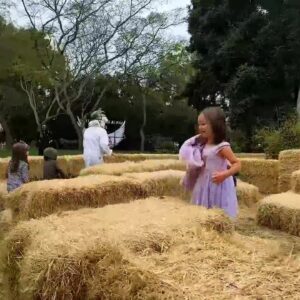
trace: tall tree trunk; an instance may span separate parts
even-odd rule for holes
[[[298,89],[297,104],[297,109],[298,119],[300,119],[300,85]]]
[[[13,143],[13,139],[12,136],[8,123],[3,116],[0,115],[0,122],[5,133],[5,138],[6,146],[9,150],[10,149]]]
[[[140,135],[141,139],[140,150],[142,152],[144,152],[145,148],[145,136],[144,129],[146,125],[147,121],[146,102],[146,98],[145,94],[143,94],[142,99],[143,99],[142,103],[143,115],[143,122],[140,129]]]
[[[71,120],[72,125],[75,130],[78,140],[78,149],[81,150],[83,149],[83,132],[81,128],[77,123],[77,121],[73,113],[70,108],[67,108],[67,111],[66,111]]]

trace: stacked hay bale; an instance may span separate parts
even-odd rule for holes
[[[261,198],[261,196],[257,187],[253,185],[238,180],[237,187],[237,198],[238,196],[239,205],[250,207],[257,203]]]
[[[163,170],[161,171],[150,172],[134,173],[125,173],[121,175],[124,177],[131,178],[141,182],[146,191],[149,196],[170,196],[179,197],[182,199],[190,199],[190,194],[186,192],[181,185],[181,181],[185,175],[185,171],[175,170]]]
[[[300,237],[300,195],[293,193],[289,192],[281,194],[272,195],[262,200],[259,207],[257,215],[257,220],[258,224],[274,229],[278,229]]]
[[[165,170],[161,171],[152,172],[136,173],[125,173],[121,176],[131,178],[140,181],[144,188],[146,189],[149,196],[161,196],[165,195],[169,196],[180,197],[181,199],[190,200],[191,196],[190,193],[186,192],[181,185],[181,181],[185,175],[185,171],[173,170]],[[240,205],[250,207],[258,202],[262,198],[257,187],[253,185],[238,180],[237,187],[237,194],[238,200]]]
[[[279,243],[233,233],[233,224],[219,212],[188,205],[176,199],[151,199],[136,201],[129,204],[120,204],[97,209],[87,209],[20,223],[10,233],[6,240],[8,252],[5,262],[10,285],[10,291],[14,293],[12,299],[194,299],[206,299],[263,298],[287,298],[300,292],[298,279],[300,263],[290,255],[288,263],[282,264],[286,259],[286,253],[279,252]],[[205,284],[199,284],[200,278],[205,278]],[[255,263],[248,257],[255,257]],[[281,284],[288,281],[288,285]]]
[[[86,207],[100,207],[108,204],[112,204],[122,202],[127,202],[136,199],[146,197],[146,192],[143,187],[139,182],[124,177],[102,176],[90,176],[85,178],[81,177],[67,180],[55,180],[31,182],[12,192],[7,197],[6,202],[6,206],[13,210],[15,217],[19,219],[26,219],[43,217],[53,213]]]
[[[38,298],[49,299],[55,298],[62,299],[67,298],[72,299],[150,299],[184,299],[184,289],[166,278],[155,273],[146,264],[138,263],[135,259],[137,255],[158,254],[164,254],[178,240],[184,240],[184,236],[193,234],[194,229],[200,230],[206,224],[212,229],[225,230],[231,234],[234,225],[224,216],[217,212],[193,208],[176,199],[167,199],[161,200],[152,198],[145,201],[136,201],[129,205],[108,206],[102,209],[86,210],[67,213],[63,216],[52,216],[39,220],[33,220],[19,224],[8,236],[8,252],[9,257],[7,268],[10,277],[11,291],[18,290],[13,299],[34,299]],[[219,226],[212,226],[216,221]]]
[[[160,170],[166,170],[170,169],[177,170],[184,170],[185,168],[184,163],[178,160],[167,159],[165,160],[149,160],[137,162],[128,162],[109,164],[104,164],[91,167],[85,169],[80,172],[80,175],[83,176],[99,174],[108,175],[116,175],[118,176],[124,173],[145,172],[152,172]]]
[[[85,207],[101,207],[110,204],[122,202],[128,202],[140,198],[151,196],[176,196],[188,200],[190,199],[190,194],[185,192],[180,182],[184,176],[185,172],[177,170],[162,170],[164,171],[133,173],[125,173],[121,176],[101,175],[92,175],[64,180],[55,180],[31,182],[23,186],[11,193],[6,197],[6,207],[13,210],[15,218],[20,219],[39,218],[53,213],[57,213],[68,210],[76,210]],[[243,204],[250,205],[256,202],[259,196],[257,188],[251,185],[243,183],[239,181],[237,191],[239,202]],[[114,174],[121,174],[124,170],[123,163],[121,169],[117,171],[117,168],[112,169]]]
[[[104,158],[105,162],[110,163],[117,163],[129,161],[137,162],[147,160],[152,160],[159,159],[157,160],[170,159],[178,159],[178,155],[176,154],[124,154],[118,153],[111,156],[105,157]]]
[[[293,172],[291,176],[291,187],[292,191],[298,194],[300,194],[300,170]]]
[[[264,153],[238,153],[236,154],[238,158],[245,158],[260,159],[266,159],[266,154]]]
[[[258,187],[260,192],[264,194],[270,194],[277,193],[278,191],[279,164],[279,160],[248,159],[241,158],[242,169],[240,173],[240,176],[242,180],[254,185]]]
[[[300,168],[300,150],[289,150],[285,151],[282,151],[279,156],[279,191],[281,192],[285,192],[291,189],[291,176],[293,172],[299,170]]]
[[[0,180],[5,180],[7,178],[7,174],[8,166],[9,159],[5,158],[7,159],[1,159],[0,157]]]

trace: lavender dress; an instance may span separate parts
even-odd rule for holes
[[[213,184],[212,177],[213,172],[226,171],[228,164],[227,160],[218,155],[219,151],[225,147],[230,147],[230,143],[224,142],[218,145],[200,145],[196,140],[195,136],[184,143],[180,150],[180,158],[186,162],[187,166],[187,172],[183,182],[186,189],[192,191],[192,203],[198,205],[204,206],[207,208],[221,208],[231,217],[236,217],[238,208],[236,192],[234,181],[232,177],[227,178],[222,184]]]

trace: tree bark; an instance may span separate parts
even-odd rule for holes
[[[143,122],[140,129],[140,135],[141,139],[140,150],[142,152],[144,152],[145,148],[145,136],[144,129],[146,125],[147,121],[146,102],[146,98],[145,94],[143,94],[142,99],[143,99],[142,103],[143,115]]]
[[[5,138],[6,146],[9,150],[10,149],[13,143],[13,139],[12,136],[8,123],[3,116],[0,116],[0,122],[5,133]]]
[[[66,111],[71,120],[71,122],[75,130],[78,140],[78,149],[81,150],[83,149],[83,132],[80,126],[78,126],[77,121],[73,113],[70,108],[66,108],[68,109]]]

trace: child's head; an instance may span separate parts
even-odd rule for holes
[[[11,172],[14,173],[18,171],[20,161],[23,161],[28,163],[28,156],[29,146],[24,142],[17,142],[19,143],[15,143],[12,148],[12,155],[10,169]]]
[[[226,120],[225,115],[222,109],[218,107],[211,107],[204,109],[201,113],[198,118],[199,133],[200,133],[202,139],[208,140],[214,143],[214,144],[218,144],[226,140]]]
[[[57,160],[57,150],[51,147],[47,148],[46,148],[43,153],[44,155],[44,159],[45,161],[52,160]]]

